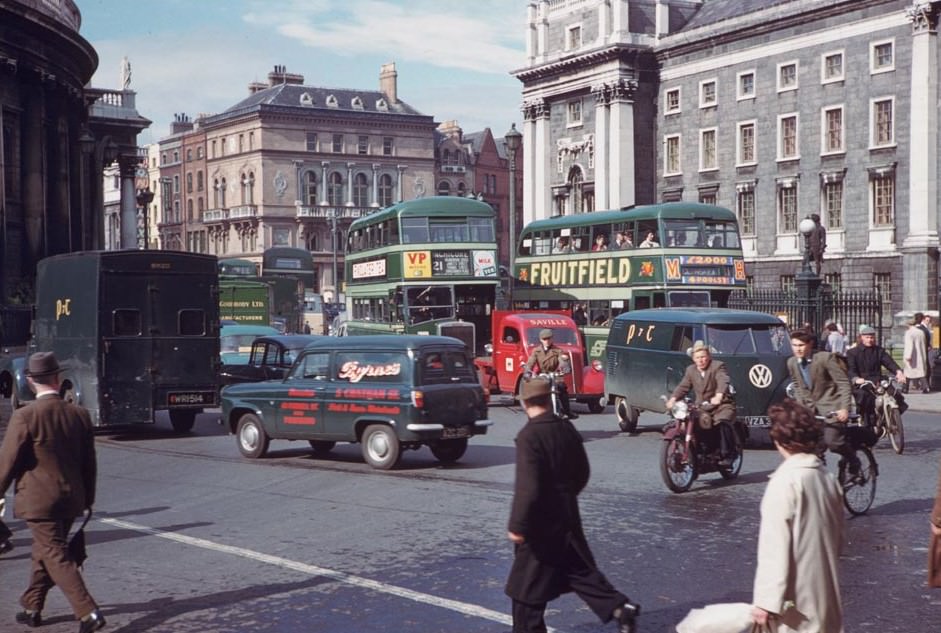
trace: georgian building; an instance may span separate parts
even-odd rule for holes
[[[897,312],[938,308],[938,257],[939,51],[937,25],[941,2],[917,0],[653,0],[542,0],[529,5],[528,66],[514,73],[523,82],[526,157],[525,176],[527,219],[665,200],[704,201],[737,210],[751,282],[764,287],[790,287],[801,258],[800,219],[817,213],[829,232],[823,274],[834,287],[880,288]]]
[[[171,135],[160,141],[164,213],[159,225],[162,246],[261,261],[263,250],[277,245],[310,249],[318,270],[318,292],[334,291],[333,254],[339,252],[339,275],[342,271],[346,229],[354,218],[401,200],[433,195],[435,184],[434,151],[435,122],[398,98],[394,63],[382,67],[378,90],[333,89],[305,85],[303,76],[276,65],[265,83],[250,83],[248,97],[219,114],[175,122]]]

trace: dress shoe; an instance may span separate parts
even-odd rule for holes
[[[8,540],[6,540],[2,543],[0,543],[0,556],[12,550],[14,545]]]
[[[570,412],[566,414],[566,417],[570,420],[578,419],[580,415],[573,413]]]
[[[22,610],[24,611],[17,612],[15,616],[15,620],[17,623],[24,624],[32,628],[40,627],[42,623],[41,611],[31,611]]]
[[[79,633],[90,633],[98,630],[102,628],[107,624],[104,617],[99,610],[96,610],[81,620],[80,623]]]
[[[641,609],[640,605],[628,601],[623,605],[614,610],[613,614],[618,624],[619,633],[635,633],[636,629],[636,618],[640,615]]]

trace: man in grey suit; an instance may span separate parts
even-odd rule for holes
[[[814,336],[809,332],[802,330],[795,330],[791,335],[791,344],[794,355],[788,359],[787,364],[795,389],[796,400],[816,412],[817,416],[826,416],[832,413],[837,423],[827,422],[824,428],[824,442],[831,451],[839,454],[848,461],[851,473],[855,474],[859,469],[859,461],[852,447],[846,440],[846,424],[852,399],[851,387],[847,373],[838,357],[830,352],[821,351],[814,353]]]

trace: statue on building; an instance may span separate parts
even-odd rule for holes
[[[130,89],[131,80],[132,74],[130,60],[125,56],[123,56],[121,64],[121,84],[125,91]]]

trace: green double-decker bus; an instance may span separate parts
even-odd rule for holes
[[[583,330],[590,361],[602,359],[610,322],[616,315],[629,310],[662,307],[726,307],[732,290],[746,286],[745,267],[735,214],[728,209],[706,204],[679,202],[634,207],[538,220],[527,225],[520,234],[514,272],[513,308],[522,310],[553,309],[571,310],[573,317]]]
[[[397,333],[446,335],[461,338],[473,352],[479,352],[490,340],[491,316],[500,282],[498,268],[493,209],[487,204],[473,199],[457,197],[428,197],[400,203],[354,221],[349,228],[346,256],[346,295],[349,320],[345,325],[346,333],[352,335]]]

